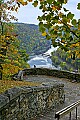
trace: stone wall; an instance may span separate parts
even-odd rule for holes
[[[32,120],[33,117],[39,114],[44,110],[52,107],[54,108],[55,107],[59,104],[64,102],[64,88],[63,90],[64,85],[62,84],[46,84],[36,87],[26,87],[28,86],[20,87],[15,87],[11,89],[8,90],[2,94],[0,94],[0,120]]]
[[[74,73],[71,72],[58,70],[45,68],[31,68],[23,70],[25,76],[26,75],[46,75],[60,78],[66,78],[72,80],[76,80],[74,81],[80,82],[80,74],[78,73],[72,72]]]

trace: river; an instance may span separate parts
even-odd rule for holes
[[[30,56],[30,60],[27,62],[29,63],[31,68],[33,68],[35,64],[36,68],[41,68],[41,67],[45,68],[58,69],[56,67],[52,65],[52,60],[50,59],[51,53],[52,52],[56,50],[57,50],[58,47],[54,48],[51,44],[51,48],[49,50],[42,54],[38,55]]]

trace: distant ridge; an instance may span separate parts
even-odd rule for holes
[[[41,54],[45,52],[49,49],[51,45],[51,41],[50,40],[46,40],[46,38],[42,36],[39,30],[39,29],[38,25],[33,24],[21,23],[14,23],[16,30],[17,35],[18,33],[18,38],[21,42],[20,46],[22,49],[26,49],[26,51],[29,55],[33,55],[37,54],[35,55]]]

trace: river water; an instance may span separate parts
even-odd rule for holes
[[[35,64],[36,68],[42,68],[40,67],[45,68],[58,69],[56,67],[52,65],[52,61],[50,57],[51,56],[51,52],[55,51],[55,49],[56,51],[58,47],[54,48],[51,44],[51,48],[49,50],[42,54],[38,55],[30,56],[30,60],[27,62],[29,63],[31,68],[33,68]]]

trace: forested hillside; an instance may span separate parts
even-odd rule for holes
[[[20,41],[20,46],[22,49],[26,49],[27,54],[31,55],[40,54],[46,51],[50,48],[50,41],[45,39],[46,38],[42,36],[38,29],[38,26],[33,24],[18,23],[15,23],[16,29],[16,33],[18,34],[18,38]]]
[[[56,51],[52,52],[52,56],[51,57],[53,64],[55,64],[56,67],[60,67],[60,69],[65,70],[72,71],[76,71],[74,70],[79,71],[80,71],[80,59],[76,57],[74,60],[74,56],[70,56],[69,53],[66,52],[60,48],[59,47]]]

